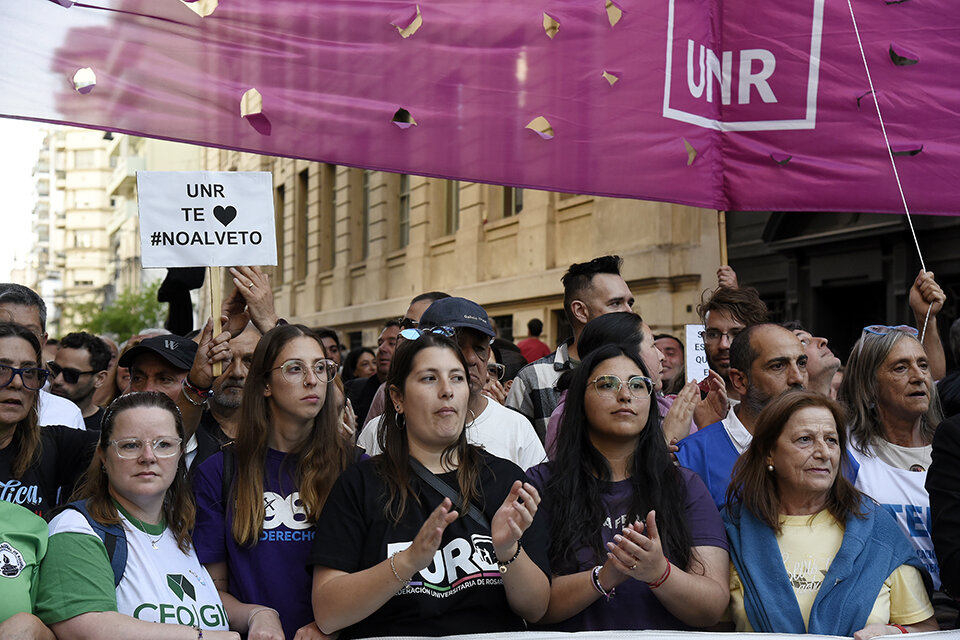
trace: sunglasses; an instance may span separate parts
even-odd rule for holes
[[[409,328],[402,330],[398,335],[406,340],[413,341],[418,339],[423,335],[429,333],[439,335],[450,338],[454,338],[456,334],[455,328],[444,326],[439,326],[426,329],[414,328]]]
[[[863,328],[863,335],[858,343],[857,353],[858,357],[862,354],[862,350],[865,336],[867,334],[882,336],[897,332],[905,333],[919,340],[919,333],[917,329],[908,325],[889,326],[885,325],[871,325]]]
[[[68,367],[62,367],[53,361],[47,361],[47,368],[52,378],[54,379],[59,376],[62,375],[65,382],[69,384],[76,384],[82,375],[93,374],[100,372],[97,370],[81,371],[77,369]]]
[[[46,382],[49,374],[47,370],[39,368],[18,368],[6,365],[0,365],[0,388],[6,388],[13,380],[14,376],[19,374],[24,387],[30,390],[38,390],[42,388]]]

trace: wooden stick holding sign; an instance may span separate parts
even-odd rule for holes
[[[213,337],[222,332],[220,312],[222,304],[222,268],[232,266],[277,265],[272,175],[268,172],[163,172],[137,171],[137,178],[141,247],[141,261],[144,268],[204,266],[209,267],[210,302],[213,319]],[[214,362],[214,377],[222,373],[222,363]]]
[[[220,311],[222,304],[222,273],[223,267],[219,266],[212,266],[208,268],[208,278],[210,282],[210,292],[211,306],[213,321],[213,336],[218,336],[222,330],[222,325]],[[222,374],[222,361],[217,361],[212,363],[214,379]]]
[[[728,257],[726,233],[726,222],[725,211],[718,211],[718,230],[720,254],[720,263],[722,267],[728,264]]]

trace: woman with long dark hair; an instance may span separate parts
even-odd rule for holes
[[[456,342],[445,336],[454,330],[440,327],[424,332],[418,330],[395,351],[387,384],[390,399],[377,435],[382,454],[351,467],[337,480],[317,523],[317,534],[310,560],[314,567],[313,606],[319,628],[326,633],[340,632],[342,638],[394,635],[435,635],[520,630],[524,619],[535,622],[544,612],[550,592],[544,534],[536,515],[539,496],[519,467],[469,444],[465,434],[470,388],[466,362]]]
[[[672,464],[661,429],[657,407],[651,396],[654,385],[642,360],[633,345],[602,345],[590,353],[573,373],[554,460],[529,470],[532,482],[541,488],[550,523],[550,559],[554,574],[549,608],[542,622],[562,630],[649,629],[685,629],[710,626],[718,622],[729,600],[727,543],[720,518],[703,483],[695,474]]]
[[[220,590],[233,628],[252,637],[294,637],[298,632],[320,634],[314,625],[310,601],[310,575],[304,569],[311,546],[315,521],[337,477],[355,457],[348,437],[341,429],[332,397],[336,364],[327,358],[320,339],[303,325],[285,325],[268,331],[259,341],[244,385],[240,426],[235,444],[205,461],[198,470],[193,484],[199,509],[195,536],[198,554]]]

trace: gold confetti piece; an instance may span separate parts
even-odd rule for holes
[[[244,93],[241,99],[241,116],[246,117],[262,113],[263,107],[263,103],[262,96],[256,88],[251,88]]]
[[[611,27],[616,25],[622,18],[622,9],[611,0],[606,0],[605,8]]]
[[[692,165],[695,160],[697,156],[697,152],[695,148],[685,139],[683,139],[684,145],[687,152],[688,157],[687,166]]]
[[[547,36],[552,39],[557,35],[560,27],[560,23],[546,13],[543,13],[543,27]]]
[[[392,24],[398,31],[401,36],[405,39],[417,32],[423,23],[421,11],[419,5],[417,5],[415,17],[413,19],[406,27],[395,23]]]
[[[396,126],[402,129],[406,129],[412,126],[417,126],[417,123],[408,110],[401,108],[393,115],[392,121]]]
[[[533,131],[542,138],[546,140],[553,139],[555,135],[554,131],[552,127],[545,117],[541,116],[538,116],[524,127]]]
[[[217,9],[219,0],[181,0],[182,3],[195,13],[201,17],[206,17],[212,14]]]
[[[82,94],[86,94],[93,90],[96,85],[96,76],[92,68],[86,67],[77,70],[73,77],[74,86],[77,91]]]
[[[606,71],[602,72],[602,77],[612,86],[619,80],[618,76]]]

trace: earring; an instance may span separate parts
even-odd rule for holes
[[[471,421],[469,423],[465,424],[465,428],[468,428],[473,426],[476,420],[476,415],[473,411],[468,409],[468,411],[472,417]]]
[[[403,413],[398,413],[397,416],[397,425],[398,429],[403,430],[405,427],[405,418]]]
[[[768,472],[773,472],[775,469],[773,465],[772,464],[768,464],[767,467]]]

